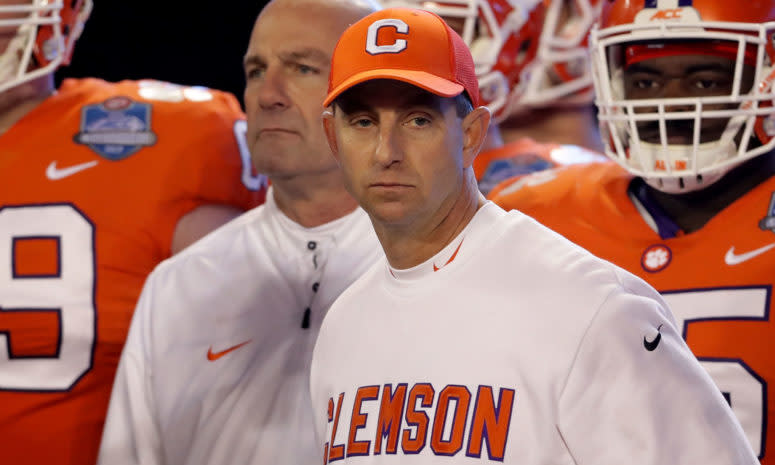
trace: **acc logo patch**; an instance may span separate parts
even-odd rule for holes
[[[670,263],[672,259],[672,251],[666,245],[660,244],[656,244],[648,247],[643,253],[641,259],[641,265],[644,270],[650,273],[655,273],[664,270]]]
[[[86,145],[100,155],[110,160],[116,161],[121,160],[135,153],[144,147],[154,145],[157,139],[156,134],[151,131],[151,104],[147,103],[136,102],[127,97],[117,96],[97,104],[87,105],[82,108],[80,132],[74,136],[74,141],[79,144]]]
[[[773,192],[770,201],[767,212],[764,218],[760,219],[759,225],[760,229],[765,230],[769,230],[775,234],[775,192]]]

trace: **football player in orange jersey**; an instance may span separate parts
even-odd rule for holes
[[[773,82],[775,78],[775,7],[771,0],[753,0],[738,6],[723,0],[615,0],[604,5],[600,29],[592,32],[593,69],[606,154],[618,163],[558,168],[500,184],[491,196],[501,206],[520,209],[598,255],[634,272],[661,291],[673,310],[688,343],[729,401],[762,464],[775,465],[773,386],[775,377],[775,327],[770,312],[775,305],[775,119]]]
[[[587,48],[587,37],[602,4],[602,0],[533,0],[526,2],[511,0],[450,0],[439,2],[424,0],[382,0],[385,7],[405,6],[425,9],[440,15],[464,38],[474,57],[483,101],[493,113],[494,124],[490,125],[486,145],[473,164],[481,192],[486,194],[498,183],[513,176],[529,173],[561,165],[603,160],[600,141],[592,101],[592,84]]]
[[[67,62],[92,6],[91,0],[2,0],[0,8],[0,174],[0,372],[0,462],[10,464],[87,464],[95,461],[113,378],[136,300],[146,275],[162,260],[237,214],[262,202],[264,189],[260,178],[251,174],[250,157],[244,146],[245,123],[235,97],[202,88],[186,88],[158,82],[123,82],[112,84],[95,79],[67,80],[55,91],[52,76],[57,67]]]

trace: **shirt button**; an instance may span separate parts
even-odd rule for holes
[[[312,285],[312,288],[313,292],[317,292],[319,288],[319,284],[320,283],[316,282]]]
[[[315,249],[317,245],[315,241],[309,241],[307,245],[308,249],[311,250],[315,250]]]

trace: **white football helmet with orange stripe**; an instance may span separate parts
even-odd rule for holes
[[[557,104],[591,104],[594,95],[589,61],[588,40],[590,31],[597,20],[602,6],[602,0],[544,0],[546,7],[546,16],[539,40],[537,55],[521,93],[518,97],[518,104],[529,106],[549,106]]]
[[[501,121],[523,107],[550,106],[559,103],[566,104],[591,103],[593,96],[587,42],[589,33],[599,14],[602,0],[449,0],[439,1],[417,0],[381,0],[384,7],[414,7],[431,11],[446,19],[459,33],[471,50],[474,59],[482,97],[493,113],[496,121]]]
[[[69,62],[75,42],[82,32],[83,26],[92,9],[92,0],[19,0],[14,3],[3,2],[0,6],[0,33],[13,38],[8,41],[0,58],[0,92],[41,76],[52,73],[60,66]]]
[[[748,0],[741,5],[727,0],[611,0],[604,5],[599,29],[592,31],[591,42],[593,71],[601,131],[606,145],[606,154],[636,176],[641,176],[652,186],[665,192],[678,193],[701,189],[718,180],[733,167],[748,159],[775,149],[775,113],[773,109],[775,72],[775,9],[771,0]],[[652,56],[658,47],[666,54],[708,54],[727,58],[736,62],[731,92],[727,95],[652,99],[627,99],[624,95],[624,69],[627,64]],[[714,118],[728,120],[718,140],[701,141],[702,122]],[[671,143],[668,130],[681,124],[690,130],[692,143]],[[749,90],[743,80],[744,63],[753,68],[753,85]],[[659,134],[648,143],[639,128],[651,124]]]
[[[416,0],[381,0],[382,7],[412,7],[430,11],[442,17],[458,32],[470,49],[473,56],[482,102],[489,107],[496,121],[500,121],[509,115],[511,106],[515,101],[514,95],[520,93],[538,51],[539,38],[544,19],[545,7],[543,0],[448,0],[438,1]]]

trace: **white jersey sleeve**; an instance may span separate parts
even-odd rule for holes
[[[634,276],[619,272],[623,285],[610,294],[586,329],[560,400],[558,428],[575,462],[580,465],[592,465],[621,462],[622,457],[631,457],[630,463],[645,464],[694,463],[699,464],[757,464],[756,460],[746,442],[743,432],[719,391],[688,349],[676,327],[674,319],[659,295]]]
[[[151,341],[149,324],[155,272],[147,280],[135,311],[120,361],[111,396],[111,400],[105,425],[98,460],[99,465],[152,465],[164,463],[161,451],[159,428],[154,416],[155,409],[153,392],[151,388],[152,377],[149,353]]]

